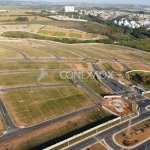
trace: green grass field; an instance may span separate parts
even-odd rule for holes
[[[57,117],[65,114],[71,112],[75,111],[84,107],[86,107],[93,104],[92,100],[94,100],[91,96],[82,89],[81,88],[69,87],[59,87],[55,88],[45,88],[33,89],[31,92],[29,89],[25,90],[19,90],[11,92],[7,92],[2,95],[2,98],[13,119],[17,125],[23,125],[28,126]]]
[[[69,37],[81,38],[82,36],[82,34],[76,33],[71,33],[70,32]]]
[[[52,32],[50,31],[44,30],[41,30],[37,33],[41,34],[48,35]]]
[[[53,36],[62,36],[62,37],[66,36],[66,32],[62,32],[56,31],[58,32],[55,32]]]
[[[0,45],[7,47],[5,48],[9,47],[7,48],[12,48],[24,53],[25,54],[29,57],[38,58],[39,58],[46,57],[44,58],[49,57],[53,57],[51,54],[41,50],[39,50],[35,48],[25,46],[17,44],[18,43],[8,43],[10,44],[6,43],[2,43],[1,41]]]

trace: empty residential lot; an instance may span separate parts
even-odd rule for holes
[[[79,109],[93,105],[94,98],[92,97],[85,91],[81,88],[71,87],[58,87],[56,88],[39,88],[33,89],[19,90],[7,92],[3,93],[2,98],[12,118],[17,125],[23,125],[28,126],[44,121],[60,116],[66,114],[70,112],[76,111]]]

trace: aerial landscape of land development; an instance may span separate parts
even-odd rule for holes
[[[150,150],[150,3],[148,0],[138,1],[132,1],[127,0],[123,2],[106,0],[84,1],[59,0],[55,1],[31,0],[5,0],[0,2],[0,150]]]

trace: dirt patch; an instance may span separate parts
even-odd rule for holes
[[[120,97],[121,98],[117,98],[113,97],[115,98],[110,98],[104,99],[103,103],[103,107],[104,106],[108,109],[114,112],[114,113],[119,115],[120,116],[128,115],[128,114],[132,112],[132,103],[127,100],[124,100],[124,99]]]
[[[116,62],[117,63],[111,63],[111,64],[113,68],[113,69],[118,71],[121,72],[125,70],[123,66],[120,64]]]
[[[75,64],[76,70],[82,71],[85,70],[92,71],[92,66],[88,63],[87,65],[89,66],[86,68],[84,67],[80,64]]]

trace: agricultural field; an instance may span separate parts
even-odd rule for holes
[[[87,33],[82,31],[71,29],[71,30],[63,28],[59,28],[52,26],[44,26],[46,27],[42,28],[42,30],[39,30],[38,33],[46,35],[57,36],[69,37],[76,38],[90,39],[94,38],[98,38],[98,35],[97,34]],[[81,36],[84,35],[83,37]]]
[[[77,110],[88,106],[93,104],[94,99],[85,91],[81,88],[69,87],[59,87],[55,88],[45,88],[33,89],[19,90],[9,92],[5,92],[2,96],[2,98],[6,106],[14,121],[17,125],[23,125],[28,126],[57,117],[66,114],[70,112],[77,111]]]
[[[57,32],[59,31],[55,32],[53,36],[58,36],[65,37],[66,35],[66,33],[64,32]]]
[[[81,38],[82,36],[82,34],[76,33],[71,33],[70,32],[69,37]]]
[[[46,58],[49,57],[53,57],[51,54],[41,50],[39,50],[35,48],[29,47],[25,47],[22,45],[20,45],[16,43],[8,43],[10,44],[6,43],[0,43],[0,45],[7,47],[5,48],[10,48],[11,50],[11,48],[19,51],[24,53],[25,54],[29,57],[36,58],[44,58],[42,57]]]
[[[14,51],[8,50],[9,49],[0,48],[0,59],[5,59],[18,58],[22,58],[22,56],[18,53]]]
[[[39,34],[50,35],[51,31],[44,30],[41,30],[38,32]]]
[[[15,22],[15,19],[20,16],[28,17],[29,21],[50,21],[50,19],[45,17],[40,17],[39,15],[36,19],[34,15],[30,15],[25,13],[26,12],[29,10],[15,9],[14,9],[8,12],[0,13],[0,21],[7,22],[11,21],[14,22]]]

